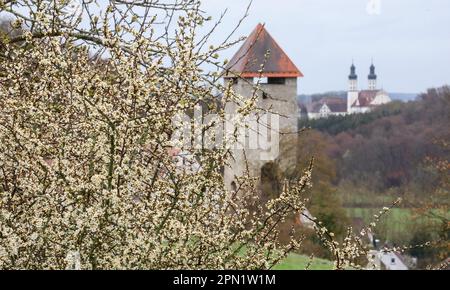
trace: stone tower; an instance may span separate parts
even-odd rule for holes
[[[368,90],[376,90],[377,88],[377,75],[375,73],[375,67],[372,62],[372,65],[370,67],[370,74],[368,76]]]
[[[350,70],[349,81],[349,87],[347,97],[347,111],[348,113],[352,113],[352,105],[357,101],[359,93],[358,90],[358,77],[356,73],[356,68],[354,64],[352,63]]]
[[[233,150],[234,159],[229,161],[231,165],[224,168],[224,175],[225,185],[232,190],[236,185],[236,178],[243,175],[248,167],[249,176],[260,178],[263,167],[278,157],[280,150],[278,142],[274,136],[279,137],[279,133],[296,132],[299,113],[297,99],[297,78],[304,76],[282,49],[267,31],[262,24],[258,24],[250,35],[228,64],[226,68],[225,82],[232,82],[234,91],[243,97],[250,98],[256,93],[258,106],[271,112],[266,117],[269,124],[266,134],[268,142],[264,140],[264,136],[259,135],[258,148],[246,145],[243,149]],[[226,111],[229,115],[236,113],[235,107],[227,105]],[[255,92],[253,84],[259,82],[261,90]],[[246,132],[247,137],[252,133]],[[261,73],[262,64],[263,68]]]

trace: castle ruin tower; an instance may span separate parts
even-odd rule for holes
[[[354,103],[357,102],[359,93],[358,90],[358,77],[356,73],[356,68],[354,64],[352,63],[350,70],[349,81],[349,88],[347,96],[347,112],[349,113],[353,113],[352,110],[352,106],[356,104]]]
[[[372,65],[370,67],[370,74],[368,76],[368,90],[376,90],[377,88],[377,75],[375,73],[375,67],[372,62]]]
[[[304,76],[265,28],[262,24],[258,24],[225,68],[225,82],[231,82],[234,92],[246,98],[251,98],[256,93],[258,107],[274,113],[268,116],[273,121],[276,114],[278,132],[297,132],[297,125],[299,114],[297,99],[297,78]],[[234,150],[233,159],[229,161],[231,165],[224,168],[224,180],[226,188],[233,189],[236,185],[236,179],[246,173],[247,168],[250,176],[260,178],[263,167],[278,157],[281,148],[266,148],[246,146],[242,149]],[[227,104],[226,114],[234,114],[236,108]],[[255,92],[253,85],[258,82],[261,90]],[[269,137],[273,131],[269,128]],[[268,144],[272,146],[279,146],[279,144]],[[264,143],[259,139],[258,144]]]

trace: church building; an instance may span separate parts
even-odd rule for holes
[[[391,102],[391,99],[388,93],[381,89],[377,89],[377,76],[375,72],[375,67],[372,63],[368,77],[368,88],[365,90],[358,90],[358,77],[356,73],[356,68],[353,63],[350,69],[350,74],[348,78],[348,86],[349,86],[346,99],[335,97],[326,97],[310,104],[307,109],[307,115],[309,119],[326,118],[332,116],[341,116],[350,114],[370,112],[373,108]]]
[[[377,76],[375,73],[375,67],[372,62],[372,64],[370,67],[370,72],[368,76],[368,89],[364,90],[358,91],[358,78],[356,74],[356,69],[353,63],[349,77],[349,90],[347,94],[347,114],[360,113],[364,113],[368,112],[377,106],[391,102],[389,95],[383,90],[377,89]]]

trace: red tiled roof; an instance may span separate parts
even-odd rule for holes
[[[372,102],[381,91],[377,90],[363,90],[359,92],[358,100],[354,102],[352,105],[352,107],[370,107]],[[358,105],[357,101],[360,103]]]
[[[303,75],[282,49],[267,31],[262,24],[258,24],[257,26],[224,69],[237,73],[242,77],[259,77],[261,73],[257,72],[261,69],[261,65],[264,64],[264,70],[262,74],[263,77],[303,77]],[[270,55],[265,59],[266,52],[270,50]]]

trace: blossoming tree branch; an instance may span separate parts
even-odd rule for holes
[[[206,33],[199,29],[212,21],[203,11],[198,0],[170,1],[128,1],[0,0],[0,17],[11,19],[8,29],[0,38],[0,269],[13,269],[270,269],[289,253],[301,247],[301,239],[292,238],[288,244],[279,243],[277,226],[292,214],[302,212],[305,206],[304,192],[311,186],[312,163],[296,182],[285,182],[280,195],[266,203],[257,203],[258,191],[255,180],[244,176],[231,192],[224,186],[222,169],[233,155],[227,146],[214,148],[180,148],[172,138],[175,130],[172,118],[201,104],[216,115],[215,122],[225,122],[224,105],[231,102],[238,106],[242,118],[259,110],[254,98],[245,98],[235,93],[231,85],[220,82],[224,64],[218,60],[219,53],[242,40],[231,35],[225,37],[222,43],[211,45],[210,40],[221,20],[217,20]],[[317,221],[313,221],[320,237],[333,253],[337,269],[356,265],[354,261],[367,253],[359,235],[354,235],[351,230],[343,243],[335,241],[332,234]],[[199,166],[180,166],[174,159],[176,149],[190,154],[189,161]],[[232,144],[237,137],[232,135],[225,142]],[[201,68],[206,64],[215,68],[206,71]],[[205,124],[202,133],[211,127]]]

